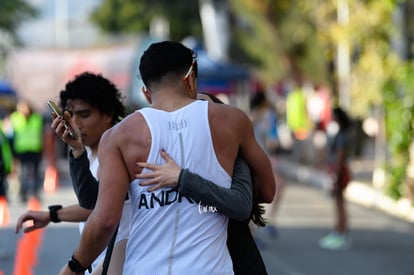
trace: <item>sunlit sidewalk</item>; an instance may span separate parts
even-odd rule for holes
[[[372,160],[355,160],[350,163],[354,177],[347,187],[345,195],[348,200],[367,207],[373,207],[392,215],[406,220],[407,221],[414,223],[414,207],[408,199],[401,199],[396,201],[386,195],[379,189],[374,187],[372,180],[372,175],[374,167]],[[326,189],[329,184],[329,178],[326,172],[322,169],[317,169],[309,165],[300,164],[289,159],[288,157],[281,156],[277,158],[277,162],[276,171],[282,176],[288,179],[316,186],[323,190]]]

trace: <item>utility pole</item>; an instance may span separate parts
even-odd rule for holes
[[[228,61],[228,51],[230,39],[229,33],[228,10],[228,5],[227,1],[223,0],[199,0],[200,14],[202,25],[206,49],[208,54],[214,59]]]
[[[336,61],[338,85],[339,105],[346,110],[350,110],[349,109],[351,105],[350,94],[350,87],[349,83],[350,79],[350,47],[347,35],[343,33],[338,42],[337,48],[337,52]],[[348,0],[337,0],[337,18],[338,24],[344,27],[348,25],[349,21],[349,9]]]
[[[14,42],[13,38],[10,33],[3,31],[0,30],[0,80],[4,78],[6,78],[7,72],[6,65],[7,55],[9,51],[12,47]]]
[[[55,1],[55,45],[56,47],[67,48],[69,45],[69,25],[68,20],[69,22],[68,13],[68,0],[57,0],[59,1]]]

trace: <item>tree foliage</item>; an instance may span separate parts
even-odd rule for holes
[[[273,0],[232,0],[233,7],[249,27],[250,32],[239,31],[240,42],[245,51],[259,61],[259,69],[266,80],[284,77],[292,77],[299,80],[305,79],[314,83],[328,82],[335,93],[336,85],[335,58],[337,46],[340,41],[345,41],[350,45],[351,55],[351,113],[357,116],[365,116],[369,114],[372,106],[382,104],[380,91],[382,86],[390,73],[387,65],[393,57],[390,42],[393,31],[393,14],[395,7],[394,1],[376,1],[348,0],[349,18],[347,24],[341,24],[337,19],[338,0],[315,0],[303,1]]]
[[[241,22],[251,31],[247,32],[240,28],[236,31],[240,39],[239,44],[248,55],[254,56],[257,63],[257,69],[259,74],[265,82],[270,83],[282,78],[288,77],[292,77],[299,80],[303,78],[310,78],[318,82],[325,81],[327,74],[326,59],[324,51],[316,37],[317,29],[316,21],[314,21],[311,3],[316,1],[294,1],[282,0],[278,1],[260,0],[255,1],[251,0],[232,0],[231,3]]]
[[[37,11],[24,0],[1,0],[0,3],[0,78],[4,77],[5,71],[4,64],[10,48],[13,44],[18,44],[19,42],[16,38],[16,31],[20,23],[26,19],[33,17],[37,15]]]
[[[125,33],[136,33],[147,32],[152,19],[158,17],[163,17],[169,20],[170,28],[170,33],[171,39],[180,40],[186,36],[193,35],[199,38],[202,38],[200,15],[199,17],[198,1],[188,0],[178,0],[173,2],[165,0],[152,1],[148,0],[134,1],[136,0],[103,0],[101,5],[95,10],[92,16],[92,20],[103,30],[108,33],[114,34]]]
[[[25,1],[21,0],[0,0],[0,30],[7,32],[14,35],[17,28],[21,22],[28,18],[35,16],[37,13],[37,11]]]
[[[407,166],[410,162],[410,148],[413,144],[414,122],[414,69],[411,63],[406,65],[395,68],[395,74],[388,79],[383,88],[385,110],[386,132],[388,139],[387,143],[391,156],[387,169],[390,175],[389,180],[386,185],[386,190],[388,194],[395,198],[399,198],[404,194],[403,189],[407,174]]]

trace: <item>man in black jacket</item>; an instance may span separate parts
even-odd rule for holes
[[[125,114],[125,109],[121,99],[121,94],[113,83],[99,74],[86,72],[77,76],[65,85],[65,89],[60,92],[60,104],[63,111],[63,118],[52,113],[53,121],[51,125],[58,137],[70,147],[69,159],[70,173],[74,190],[80,204],[64,207],[57,205],[50,206],[48,211],[28,211],[19,218],[15,232],[19,231],[25,221],[32,220],[34,225],[26,228],[23,232],[29,232],[47,226],[50,221],[55,222],[65,221],[72,222],[85,222],[95,205],[98,189],[97,171],[98,167],[97,152],[100,139],[103,133],[117,123]],[[120,234],[111,259],[111,268],[115,268],[114,274],[120,274],[122,267],[127,236],[128,232]],[[78,133],[76,140],[69,135],[68,124]],[[102,261],[105,253],[102,253],[94,264],[96,268]],[[84,225],[80,223],[80,230]]]

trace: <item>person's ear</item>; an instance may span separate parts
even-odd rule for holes
[[[197,79],[195,75],[194,71],[192,71],[189,77],[188,82],[190,92],[190,96],[195,99],[197,98]]]
[[[104,120],[105,120],[105,123],[112,124],[112,122],[113,112],[109,113],[111,114],[105,114],[105,116],[106,116]]]
[[[148,104],[152,104],[152,101],[150,91],[145,87],[147,86],[143,86],[142,88],[142,92],[145,98],[148,103]]]

